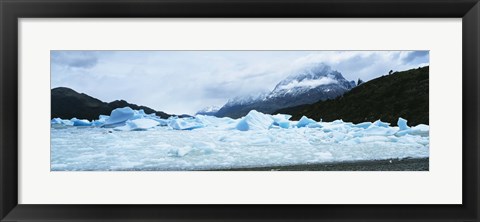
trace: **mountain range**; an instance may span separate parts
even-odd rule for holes
[[[299,120],[303,115],[317,120],[330,121],[341,119],[344,121],[356,123],[365,122],[372,122],[378,120],[391,123],[395,126],[399,117],[406,119],[410,125],[429,124],[429,66],[425,66],[420,68],[397,72],[374,79],[359,85],[343,95],[334,99],[277,110],[273,113],[280,113],[292,115],[292,120]]]
[[[197,112],[197,114],[237,118],[245,116],[252,109],[265,113],[273,114],[280,113],[292,115],[292,120],[297,120],[304,116],[318,120],[329,121],[340,119],[350,122],[358,123],[367,121],[372,122],[379,119],[395,124],[399,117],[407,119],[411,125],[429,124],[429,66],[398,72],[387,75],[356,85],[354,81],[348,81],[338,72],[323,64],[314,66],[308,67],[302,71],[288,77],[278,83],[272,91],[250,96],[233,98],[221,107],[208,107]],[[89,120],[98,119],[100,115],[109,115],[114,108],[129,107],[136,110],[142,109],[148,114],[153,113],[162,118],[167,118],[173,115],[144,106],[129,103],[123,99],[107,103],[83,93],[79,93],[69,88],[63,87],[51,89],[51,118],[70,119],[74,117]],[[186,117],[185,114],[178,117]]]
[[[263,113],[272,113],[277,110],[284,108],[313,103],[338,97],[351,89],[356,85],[354,81],[347,81],[340,72],[331,69],[331,67],[322,63],[305,67],[305,68],[279,82],[271,92],[262,93],[257,95],[252,95],[230,99],[226,104],[217,111],[214,115],[218,117],[225,117],[238,118],[246,115],[250,110],[254,109]]]

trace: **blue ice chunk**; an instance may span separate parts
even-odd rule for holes
[[[149,115],[145,113],[143,109],[139,109],[141,110],[134,110],[134,114],[132,118],[130,119],[134,120],[132,119],[137,119],[149,117]]]
[[[241,131],[256,130],[260,130],[269,129],[272,125],[274,122],[273,118],[269,115],[264,114],[255,110],[251,110],[246,116],[240,119],[236,126],[236,129]]]
[[[409,129],[410,128],[407,124],[407,120],[403,119],[404,118],[399,117],[397,124],[399,128],[400,131]]]
[[[290,127],[290,122],[288,121],[278,121],[280,122],[275,122],[277,123],[279,127],[287,129]]]
[[[314,122],[316,123],[311,123],[306,126],[306,127],[311,128],[322,128],[323,127],[320,123]]]
[[[356,124],[353,126],[360,128],[366,129],[372,125],[372,123],[370,122],[361,122],[363,123]]]
[[[94,120],[93,122],[92,120],[92,126],[96,126],[99,127],[103,125],[105,123],[98,120]]]
[[[298,123],[297,122],[297,127],[300,128],[300,127],[304,127],[310,124],[316,123],[317,122],[312,119],[305,117],[307,116],[302,116]]]
[[[98,121],[103,122],[104,122],[111,116],[105,115],[99,115]]]
[[[51,124],[63,124],[63,120],[60,118],[54,118],[51,120]]]
[[[284,121],[287,120],[287,121],[293,116],[286,114],[277,114],[270,117],[276,122]]]
[[[167,126],[169,122],[169,120],[167,119],[162,119],[157,117],[155,118],[150,118],[153,120],[158,122],[160,126]]]
[[[279,127],[287,129],[290,128],[290,123],[289,119],[293,116],[286,114],[275,114],[277,115],[273,115],[272,117],[274,121],[274,125],[279,126]]]
[[[393,129],[395,128],[377,126],[375,125],[371,125],[370,127],[362,131],[366,135],[370,135],[385,136],[394,135],[398,130]]]
[[[373,125],[375,126],[387,128],[390,126],[390,123],[384,122],[380,121],[382,120],[378,120],[374,122]]]
[[[248,131],[250,129],[248,123],[246,121],[240,120],[236,126],[236,129],[242,131]]]
[[[96,120],[92,121],[92,125],[95,126],[102,126],[109,117],[110,116],[104,115],[99,115],[99,116],[98,120]]]
[[[192,118],[169,118],[168,126],[176,130],[190,130],[204,127],[205,126],[201,123]]]
[[[69,120],[64,120],[60,118],[55,118],[51,120],[51,125],[53,125],[57,127],[60,126],[73,126],[73,122]]]
[[[124,108],[119,108],[115,109],[112,111],[110,116],[105,122],[104,126],[107,127],[114,127],[118,126],[125,125],[125,122],[130,119],[134,116],[134,110],[133,110],[129,107],[122,107]]]
[[[129,129],[130,130],[134,131],[145,130],[152,128],[160,124],[157,121],[145,118],[140,118],[142,119],[138,119],[130,120],[126,122]]]
[[[429,135],[429,125],[422,124],[418,124],[420,125],[415,126],[410,129],[412,132],[409,134],[415,135],[419,135],[423,137],[428,137]]]
[[[71,121],[73,122],[73,126],[90,126],[93,124],[90,121],[86,120],[81,120],[76,118],[72,118]]]
[[[413,135],[418,135],[424,137],[428,137],[429,135],[429,126],[424,124],[419,124],[419,125],[403,130],[401,130],[395,133],[395,136],[404,136],[408,134]]]

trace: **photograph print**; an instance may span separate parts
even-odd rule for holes
[[[50,54],[51,77],[50,158],[50,171],[429,171],[429,50],[371,51],[197,51],[52,50]]]

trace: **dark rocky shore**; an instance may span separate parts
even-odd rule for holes
[[[280,166],[258,167],[233,168],[213,169],[187,170],[168,170],[156,168],[135,168],[117,169],[114,171],[429,171],[429,158],[407,158],[403,159],[372,160],[342,162],[320,163],[296,165]]]
[[[429,171],[429,158],[410,158],[408,159],[397,159],[383,160],[361,161],[349,162],[333,163],[311,164],[299,165],[283,166],[261,167],[244,168],[222,169],[222,171]]]

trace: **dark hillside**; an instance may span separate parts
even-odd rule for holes
[[[332,100],[320,101],[313,104],[303,105],[279,110],[274,113],[292,114],[294,120],[300,119],[303,115],[317,120],[330,121],[341,119],[345,121],[357,123],[368,121],[372,122],[379,119],[386,122],[390,122],[395,126],[399,116],[400,117],[407,119],[409,125],[429,124],[429,66],[395,73],[377,78],[364,83],[354,88],[342,96]]]
[[[114,108],[129,107],[136,110],[143,109],[148,114],[153,113],[163,118],[167,118],[172,116],[163,112],[156,111],[148,107],[131,104],[123,100],[117,100],[109,103],[103,102],[86,94],[77,92],[67,87],[59,87],[51,90],[51,118],[55,118],[70,119],[74,117],[81,119],[86,119],[91,120],[98,119],[100,115],[109,115]]]

